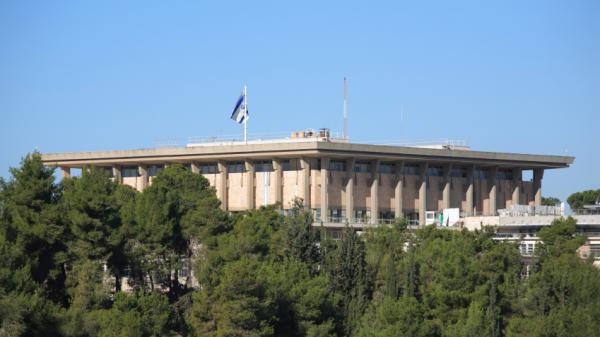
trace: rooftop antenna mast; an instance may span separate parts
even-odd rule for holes
[[[348,93],[347,80],[345,76],[344,79],[344,90],[343,111],[343,116],[344,120],[343,131],[343,137],[346,141],[347,140],[349,139],[348,130]]]

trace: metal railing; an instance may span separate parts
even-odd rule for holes
[[[395,223],[396,219],[381,219],[359,218],[333,217],[316,217],[314,222],[333,223],[338,223],[343,224],[347,223],[352,225],[357,224],[367,225],[380,224],[391,224]]]
[[[247,141],[250,142],[263,141],[286,140],[319,139],[325,138],[329,140],[343,140],[345,139],[341,133],[328,131],[327,133],[327,137],[323,137],[318,131],[313,131],[309,134],[304,132],[302,137],[293,138],[290,132],[264,133],[258,133],[248,134]],[[236,135],[206,136],[194,136],[188,138],[188,144],[200,144],[223,143],[241,142],[244,141],[243,135],[236,134]]]

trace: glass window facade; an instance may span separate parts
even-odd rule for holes
[[[254,162],[255,166],[255,171],[258,172],[272,172],[273,170],[273,168],[272,161],[256,161]]]
[[[122,177],[138,177],[139,175],[139,171],[137,166],[128,166],[122,168]]]
[[[334,171],[345,171],[346,169],[346,161],[338,160],[330,160],[329,165],[329,170]]]
[[[380,163],[378,171],[381,173],[391,174],[395,172],[395,163],[387,163],[383,162],[385,163]]]
[[[433,177],[438,176],[443,176],[443,168],[440,166],[431,166],[427,168],[427,176]]]
[[[354,167],[354,172],[360,173],[364,173],[369,172],[369,167],[370,163],[366,161],[356,161]]]
[[[512,170],[498,170],[497,173],[496,178],[499,180],[512,180],[513,178],[513,174]]]
[[[450,173],[451,178],[452,177],[465,178],[467,177],[467,172],[466,168],[462,167],[453,167]]]
[[[163,165],[151,165],[149,166],[148,167],[148,175],[151,176],[155,176],[161,171],[165,168],[164,167]]]
[[[228,169],[228,173],[240,173],[245,172],[245,166],[243,162],[229,162],[227,165]]]
[[[202,163],[204,164],[200,164],[200,173],[203,174],[214,174],[218,172],[218,167],[216,163]]]
[[[419,175],[419,169],[418,165],[414,164],[406,164],[403,169],[403,174],[408,175]]]

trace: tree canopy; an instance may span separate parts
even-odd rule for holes
[[[576,233],[573,218],[559,219],[538,233],[542,240],[530,262],[530,277],[524,277],[524,265],[516,244],[493,240],[492,230],[474,231],[428,228],[409,230],[402,218],[390,226],[372,227],[360,233],[348,226],[342,229],[338,240],[333,240],[325,230],[313,227],[312,212],[298,200],[284,216],[278,204],[236,214],[223,211],[213,189],[205,178],[179,165],[172,165],[158,174],[143,192],[117,184],[100,170],[85,168],[80,176],[55,182],[53,169],[44,167],[37,152],[24,157],[19,168],[11,169],[11,179],[0,182],[0,336],[441,336],[599,336],[600,324],[600,270],[575,253],[585,240]]]

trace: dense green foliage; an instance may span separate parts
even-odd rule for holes
[[[360,235],[346,227],[339,240],[331,240],[323,230],[314,230],[312,215],[298,200],[285,217],[276,205],[234,215],[224,212],[207,179],[175,164],[159,173],[142,193],[114,183],[102,171],[88,168],[80,176],[55,183],[53,170],[43,166],[38,153],[25,157],[20,168],[10,170],[13,178],[0,184],[0,336],[464,336],[598,336],[600,329],[600,271],[575,253],[584,240],[576,235],[574,219],[558,220],[539,234],[544,242],[536,252],[529,277],[525,278],[517,246],[492,240],[490,231],[473,232],[431,228],[409,231],[401,218],[393,226],[373,228]]]
[[[595,202],[600,202],[600,189],[595,190],[587,190],[571,194],[567,199],[567,201],[571,209],[581,209],[585,205],[591,205],[597,203]]]
[[[559,199],[555,197],[542,197],[541,204],[544,206],[556,206],[560,205],[561,202],[560,199]]]

